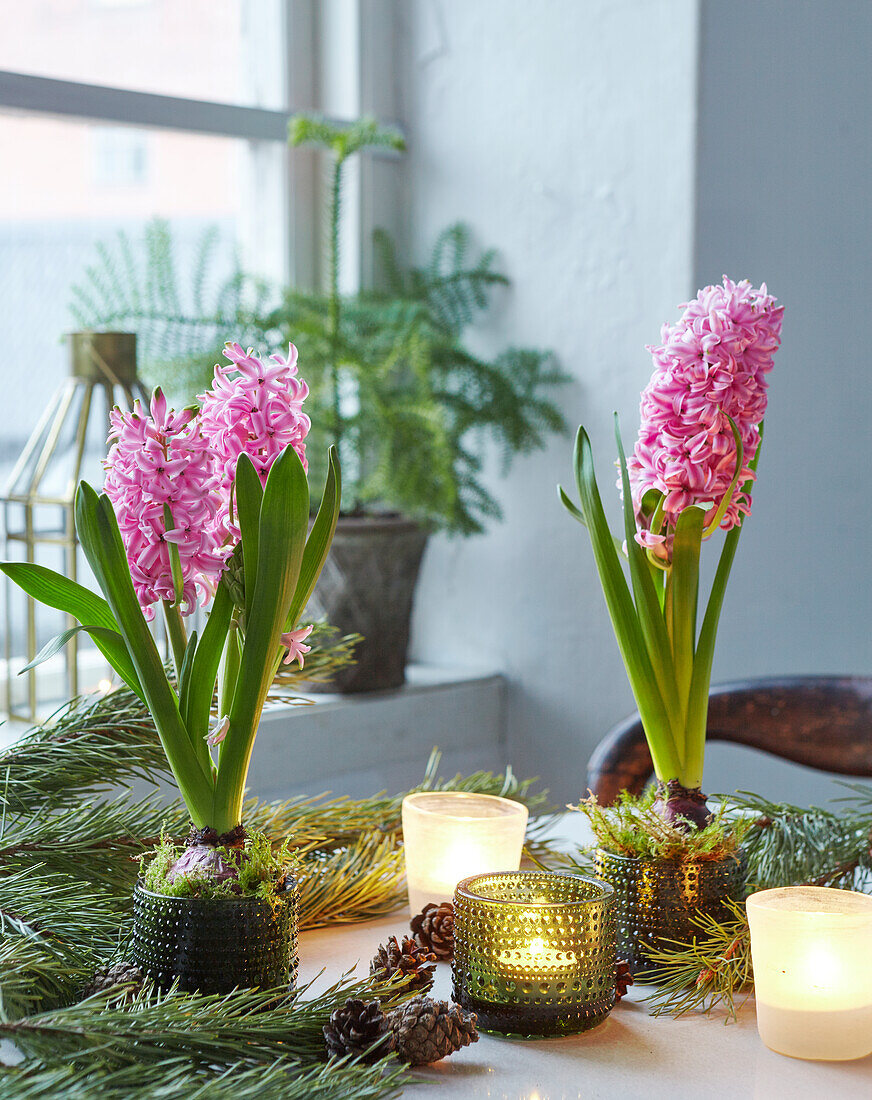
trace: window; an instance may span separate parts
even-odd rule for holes
[[[75,326],[69,310],[71,288],[94,258],[97,243],[115,240],[119,230],[140,241],[147,224],[157,217],[167,220],[182,273],[207,228],[217,227],[220,243],[211,254],[228,269],[238,255],[247,270],[276,284],[287,279],[290,266],[289,185],[286,5],[280,0],[77,0],[0,0],[0,209],[0,318],[5,344],[3,372],[5,416],[0,429],[0,483],[37,420],[39,408],[68,371],[62,335]]]
[[[278,287],[291,273],[288,64],[292,6],[275,0],[0,0],[0,325],[4,342],[2,370],[4,416],[0,424],[0,485],[4,486],[21,450],[68,371],[68,352],[61,337],[76,326],[70,309],[71,290],[97,256],[97,245],[117,243],[119,230],[135,243],[143,240],[146,226],[158,217],[168,223],[181,282],[193,268],[206,232],[218,241],[211,249],[209,278],[218,285],[239,261],[246,271]],[[11,606],[10,657],[21,665],[24,617]],[[40,644],[59,628],[36,616]],[[45,560],[43,564],[63,568],[61,561]]]
[[[283,0],[38,0],[0,0],[0,69],[84,83],[208,101],[280,109],[286,106],[282,32]]]

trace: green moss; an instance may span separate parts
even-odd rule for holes
[[[754,822],[747,819],[736,819],[723,805],[715,811],[711,823],[704,828],[683,832],[663,820],[652,808],[656,793],[652,790],[637,797],[623,791],[614,805],[602,807],[593,796],[572,807],[588,817],[599,847],[617,854],[649,859],[685,860],[699,862],[720,859],[735,853]]]
[[[167,874],[186,848],[164,834],[157,846],[139,858],[142,883],[149,891],[168,896],[207,899],[218,898],[259,897],[271,903],[277,899],[278,891],[288,873],[293,873],[299,864],[299,858],[291,849],[287,840],[275,846],[263,832],[251,830],[244,845],[245,859],[240,866],[238,880],[215,881],[200,875],[183,875],[170,882]],[[236,852],[224,847],[218,847],[217,852],[229,863],[235,858]]]

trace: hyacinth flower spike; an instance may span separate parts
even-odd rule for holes
[[[88,633],[117,674],[147,705],[195,828],[228,836],[240,827],[245,782],[262,709],[280,663],[290,650],[302,665],[309,629],[299,624],[329,550],[339,514],[341,483],[335,448],[328,453],[328,474],[320,507],[310,528],[310,497],[306,473],[305,440],[310,424],[301,406],[309,390],[296,375],[296,350],[265,364],[251,351],[231,342],[224,351],[230,365],[216,366],[212,389],[201,398],[201,408],[172,412],[158,390],[148,408],[112,412],[104,493],[80,482],[75,503],[76,532],[103,596],[51,570],[30,563],[0,562],[0,568],[31,596],[74,617],[81,624],[53,639],[35,658],[33,666],[56,654],[78,630]],[[161,603],[171,644],[175,674],[169,676],[147,623]],[[203,632],[187,634],[184,621],[199,603],[211,603]],[[217,685],[220,718],[210,713]]]
[[[780,341],[783,310],[765,290],[724,278],[723,286],[708,287],[686,306],[679,324],[664,327],[662,344],[651,349],[656,368],[641,402],[642,423],[633,455],[627,461],[615,416],[625,539],[612,535],[597,486],[591,444],[583,426],[577,433],[574,460],[579,506],[560,488],[560,498],[570,514],[587,528],[606,603],[649,746],[658,782],[657,811],[684,830],[701,827],[710,819],[702,786],[709,688],[718,622],[744,518],[748,513],[760,450],[767,393],[767,374]],[[698,620],[701,545],[721,528],[727,532],[701,624]]]

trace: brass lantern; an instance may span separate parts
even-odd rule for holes
[[[80,478],[102,486],[110,410],[114,405],[130,409],[136,397],[148,401],[136,373],[136,334],[119,332],[85,333],[69,335],[70,375],[49,401],[14,468],[2,497],[6,558],[44,565],[88,585],[91,579],[78,547],[74,522],[74,497]],[[97,650],[73,637],[61,655],[22,676],[18,675],[51,637],[76,623],[68,616],[37,604],[7,580],[5,606],[5,706],[10,715],[34,722],[49,708],[97,685],[107,668]]]

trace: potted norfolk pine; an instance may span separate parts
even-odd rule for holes
[[[547,351],[509,347],[491,360],[474,354],[464,343],[465,330],[488,305],[492,291],[508,282],[495,268],[493,252],[475,253],[469,231],[459,223],[442,232],[425,267],[403,269],[385,232],[375,234],[380,267],[377,285],[350,295],[340,293],[338,279],[344,174],[350,158],[379,149],[403,150],[399,132],[366,118],[347,125],[301,114],[291,122],[291,144],[317,146],[329,161],[329,202],[326,219],[326,289],[315,293],[292,288],[267,323],[283,335],[292,334],[305,357],[312,398],[316,455],[335,445],[345,476],[345,493],[336,535],[316,596],[316,611],[344,633],[362,634],[353,665],[339,671],[328,689],[355,692],[395,688],[404,682],[413,598],[422,556],[431,532],[470,537],[501,515],[499,505],[480,480],[486,441],[498,445],[504,473],[515,455],[543,446],[546,434],[565,430],[564,421],[549,392],[567,380]]]
[[[741,531],[750,510],[767,401],[767,376],[780,341],[783,309],[762,285],[759,289],[724,278],[723,285],[707,287],[685,307],[679,323],[663,327],[661,343],[651,348],[655,369],[641,400],[641,428],[628,462],[616,424],[624,523],[622,540],[611,533],[597,486],[590,440],[580,427],[574,452],[579,505],[560,489],[561,500],[572,516],[587,528],[607,606],[653,760],[657,789],[639,801],[626,796],[613,807],[600,807],[592,797],[578,807],[588,814],[598,841],[596,872],[616,888],[619,952],[634,965],[646,965],[646,948],[665,940],[691,940],[699,931],[693,920],[699,912],[722,917],[724,904],[744,898],[745,865],[740,846],[743,826],[710,811],[702,787],[709,689],[716,634],[726,587]],[[699,619],[701,549],[721,528],[726,532],[708,600]]]
[[[402,265],[386,232],[376,231],[377,271],[372,285],[348,293],[339,288],[345,177],[353,158],[384,152],[399,154],[405,146],[399,132],[366,118],[345,125],[300,114],[291,121],[291,145],[316,147],[328,165],[324,284],[275,290],[237,269],[211,293],[205,273],[223,268],[214,233],[203,238],[189,265],[182,263],[168,226],[156,222],[147,229],[143,250],[120,233],[113,247],[104,243],[72,294],[71,309],[82,329],[123,328],[137,333],[142,377],[194,395],[228,332],[245,333],[247,342],[280,346],[293,340],[305,365],[309,392],[311,485],[326,483],[329,447],[336,447],[345,487],[336,535],[310,610],[310,618],[327,620],[343,635],[363,635],[355,647],[355,661],[333,675],[329,689],[350,693],[398,688],[404,681],[414,590],[429,535],[474,536],[501,517],[499,502],[481,478],[485,458],[492,447],[505,474],[516,456],[542,447],[549,433],[565,431],[565,422],[552,394],[567,378],[548,351],[508,346],[493,357],[475,353],[467,343],[468,333],[509,280],[497,270],[494,252],[475,248],[470,231],[460,222],[443,230],[422,266]]]
[[[159,985],[219,994],[240,986],[276,987],[293,981],[296,968],[296,888],[287,850],[272,851],[269,840],[242,821],[245,781],[264,703],[281,661],[304,663],[310,627],[299,623],[328,553],[340,506],[340,471],[334,450],[328,456],[323,499],[311,526],[305,439],[311,423],[302,406],[309,389],[297,375],[295,348],[264,363],[252,350],[230,343],[199,408],[174,412],[158,389],[147,409],[113,410],[103,492],[82,481],[74,505],[77,534],[102,596],[47,568],[11,561],[0,567],[32,597],[68,613],[80,623],[48,643],[33,663],[49,659],[78,631],[87,632],[120,678],[147,706],[192,821],[190,837],[179,845],[166,838],[145,861],[134,895],[133,961]],[[167,672],[147,624],[159,607],[171,644],[173,669]],[[186,620],[199,602],[209,606],[203,633],[186,632]]]

